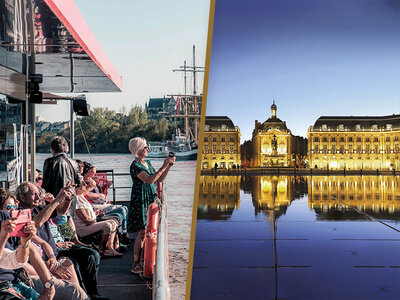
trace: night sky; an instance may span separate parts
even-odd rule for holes
[[[308,127],[314,123],[320,115],[389,115],[400,111],[400,1],[281,1],[248,1],[216,0],[207,106],[206,115],[227,115],[240,127],[242,134],[242,141],[249,139],[254,128],[254,120],[265,121],[270,115],[270,107],[274,98],[278,107],[277,116],[286,122],[293,134],[306,136]]]

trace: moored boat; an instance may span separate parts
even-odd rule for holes
[[[164,142],[149,142],[149,146],[150,148],[148,154],[148,158],[165,158],[167,157],[169,153],[169,149],[168,148]]]

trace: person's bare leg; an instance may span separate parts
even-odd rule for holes
[[[103,230],[102,235],[99,246],[99,254],[102,255],[103,255],[106,248],[106,245],[109,237],[109,233],[108,232]]]
[[[64,260],[61,265],[67,269],[69,270],[72,275],[71,279],[68,281],[70,281],[79,285],[79,281],[75,270],[73,262],[69,259],[68,258]]]
[[[145,232],[145,230],[144,229],[139,231],[135,241],[134,248],[134,265],[139,263],[142,256],[142,251],[143,243]]]
[[[114,246],[113,244],[114,248],[114,249],[118,249],[120,247],[118,234],[115,234],[114,241]]]
[[[106,246],[106,249],[114,250],[114,243],[115,235],[115,231],[114,231],[109,234]]]

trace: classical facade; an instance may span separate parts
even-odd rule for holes
[[[240,176],[201,176],[200,179],[199,193],[198,210],[198,219],[208,218],[212,216],[219,220],[229,219],[233,212],[233,211],[238,209],[240,205]]]
[[[149,119],[161,120],[164,116],[165,117],[171,122],[173,118],[169,116],[172,115],[176,114],[176,102],[173,97],[165,97],[161,98],[150,98],[148,103],[145,104],[145,109],[147,113]]]
[[[354,211],[354,207],[379,219],[398,219],[400,211],[400,192],[398,179],[394,176],[312,176],[308,187],[308,202],[309,208],[315,210],[320,219],[332,219],[339,220],[340,218],[347,219],[364,218],[359,213]],[[343,206],[343,202],[347,204]]]
[[[269,118],[262,124],[256,120],[255,123],[255,128],[253,131],[252,140],[254,155],[254,167],[280,167],[295,166],[297,157],[305,155],[307,142],[304,138],[292,135],[291,131],[287,127],[285,122],[277,118],[277,107],[274,101],[271,107],[271,117]]]
[[[207,116],[205,122],[203,139],[204,137],[204,143],[202,157],[202,169],[211,169],[217,167],[217,168],[228,169],[235,168],[240,166],[240,131],[238,127],[234,125],[231,119],[225,116]]]
[[[385,170],[396,169],[400,169],[399,157],[400,153],[400,115],[391,115],[389,116],[367,117],[349,117],[336,116],[328,117],[324,116],[319,118],[308,130],[308,150],[309,164],[311,168],[338,169],[381,169]]]

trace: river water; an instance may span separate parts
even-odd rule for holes
[[[170,263],[170,275],[171,299],[184,299],[185,294],[190,235],[191,226],[193,197],[195,177],[196,161],[177,161],[166,179],[168,208],[167,212],[168,222],[168,240]],[[129,168],[133,159],[132,155],[126,154],[76,154],[75,158],[92,163],[96,166],[98,170],[113,169],[115,173],[123,173],[128,174],[123,176],[115,176],[116,196],[116,201],[129,201],[132,183],[129,173]],[[42,170],[44,160],[50,155],[38,153],[37,156],[37,168]],[[151,159],[153,165],[156,169],[162,165],[163,159]],[[112,200],[111,194],[113,193],[109,190],[109,199]]]
[[[324,176],[302,177],[280,176],[201,176],[194,258],[191,299],[319,299],[345,300],[362,299],[400,299],[400,176]]]

